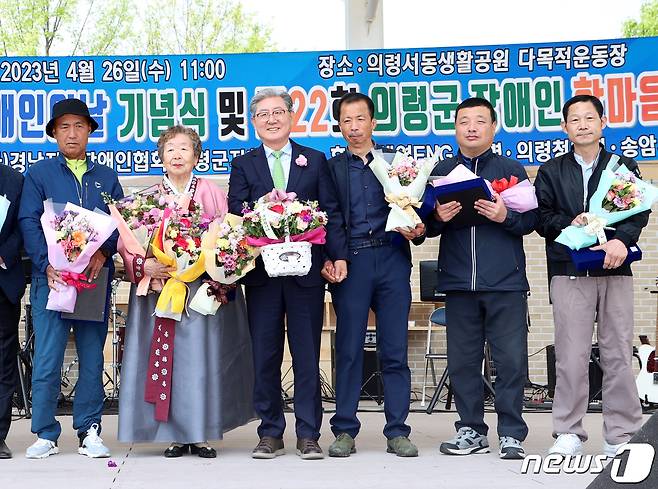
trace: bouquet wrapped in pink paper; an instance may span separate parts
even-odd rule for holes
[[[320,210],[317,202],[302,202],[296,199],[296,193],[287,193],[276,189],[255,202],[253,210],[247,205],[243,210],[243,223],[248,245],[260,247],[266,270],[271,277],[282,276],[302,276],[307,274],[311,266],[311,244],[325,244],[327,216],[325,212]]]
[[[222,222],[215,221],[211,223],[207,232],[202,239],[201,246],[205,256],[205,269],[212,280],[206,281],[200,286],[190,304],[190,308],[202,314],[214,314],[221,305],[228,302],[228,294],[235,286],[236,282],[255,267],[255,259],[260,253],[259,248],[248,244],[242,218],[228,213]]]
[[[505,178],[497,179],[490,183],[491,188],[501,196],[507,208],[514,211],[522,213],[537,208],[538,204],[534,187],[528,179],[519,182],[517,177],[512,175],[509,180]]]
[[[42,227],[48,248],[48,257],[50,265],[62,273],[62,277],[68,285],[59,287],[58,291],[50,290],[46,309],[64,312],[73,312],[78,292],[91,287],[86,281],[88,279],[82,273],[88,265],[92,256],[109,237],[116,228],[116,225],[111,217],[99,210],[91,211],[71,203],[63,204],[53,204],[51,200],[46,200],[44,204],[44,213],[41,218]]]
[[[129,195],[120,200],[116,201],[107,194],[102,195],[117,226],[123,244],[129,253],[146,257],[149,244],[162,220],[163,212],[166,207],[174,206],[173,199],[158,192],[159,191],[145,191]],[[137,285],[136,295],[142,296],[147,294],[151,277],[143,276]]]

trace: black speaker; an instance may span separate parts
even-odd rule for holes
[[[376,350],[370,349],[364,349],[364,356],[362,380],[361,395],[361,399],[368,400],[374,400],[381,404],[383,397],[383,384],[381,378],[381,374]]]
[[[424,302],[443,302],[445,299],[445,295],[437,290],[438,274],[438,264],[437,260],[424,260],[419,262],[420,276],[420,299]]]
[[[600,367],[600,352],[597,344],[593,344],[590,356],[589,367],[589,402],[602,399],[602,383],[603,373]],[[554,345],[548,345],[546,349],[547,369],[549,397],[554,398],[556,380],[555,357],[555,349]]]

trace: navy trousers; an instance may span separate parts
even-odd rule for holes
[[[265,286],[246,286],[246,300],[252,343],[254,370],[254,409],[262,421],[257,430],[259,437],[268,436],[282,439],[285,428],[281,387],[281,367],[284,350],[285,323],[287,326],[287,334],[294,376],[294,409],[296,420],[296,433],[298,438],[319,439],[322,419],[319,366],[320,344],[324,304],[324,286],[300,287],[294,277],[270,278]]]
[[[523,442],[529,430],[522,417],[524,385],[527,379],[527,292],[450,292],[446,295],[447,348],[449,377],[455,398],[456,407],[460,418],[455,424],[457,430],[467,426],[486,436],[489,428],[484,421],[484,386],[481,374],[484,354],[485,338],[490,347],[496,371],[495,386],[495,409],[498,417],[497,436],[510,436]]]
[[[77,431],[79,436],[83,436],[92,424],[100,425],[103,407],[104,393],[102,378],[104,362],[103,355],[103,348],[107,334],[107,322],[69,321],[62,320],[59,312],[46,310],[49,290],[46,277],[33,277],[30,290],[35,338],[35,345],[32,384],[32,432],[44,439],[56,441],[61,433],[61,425],[56,419],[57,400],[60,390],[61,372],[65,351],[71,328],[73,328],[79,365],[79,376],[76,386],[73,407],[73,426]],[[108,301],[106,301],[106,320]]]
[[[403,251],[393,246],[383,246],[351,250],[347,278],[339,284],[331,286],[333,302],[337,318],[335,347],[336,369],[336,412],[330,421],[334,435],[346,433],[355,438],[359,432],[360,423],[356,415],[361,391],[365,335],[370,308],[376,314],[377,348],[384,389],[384,407],[386,419],[384,434],[389,439],[399,436],[408,436],[411,430],[405,422],[409,411],[411,380],[407,359],[408,331],[408,316],[411,303],[410,275],[411,265]]]
[[[8,299],[2,289],[0,289],[0,440],[6,439],[9,429],[11,421],[12,397],[16,389],[18,380],[17,359],[17,354],[19,345],[18,334],[18,327],[20,316],[20,303],[14,304]]]

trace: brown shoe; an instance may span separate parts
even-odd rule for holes
[[[284,444],[282,439],[267,436],[263,436],[260,440],[258,444],[252,452],[252,458],[257,459],[271,459],[277,456],[285,454]]]
[[[323,459],[324,457],[323,451],[316,440],[303,438],[297,440],[296,451],[297,455],[302,459],[308,460],[319,459]]]

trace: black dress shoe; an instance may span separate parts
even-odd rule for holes
[[[8,447],[5,442],[5,440],[0,440],[0,459],[8,459],[12,458],[12,453],[10,449]]]
[[[164,458],[177,458],[182,456],[187,453],[189,449],[189,445],[185,444],[186,445],[172,445],[164,451]]]
[[[190,450],[191,454],[195,454],[202,458],[216,458],[217,454],[216,450],[214,448],[207,446],[199,447],[194,444],[190,444]]]

